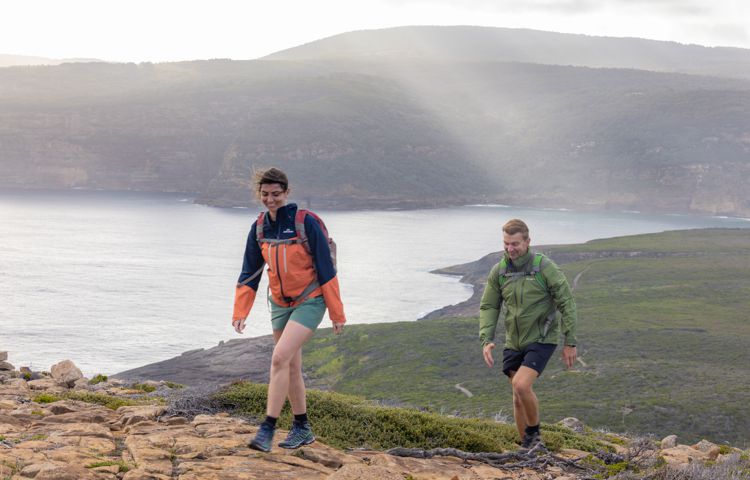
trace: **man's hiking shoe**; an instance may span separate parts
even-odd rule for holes
[[[519,450],[520,453],[527,453],[546,452],[546,448],[541,438],[541,434],[538,432],[533,433],[525,435],[523,441]]]
[[[306,422],[303,424],[299,424],[295,422],[292,427],[287,436],[286,439],[279,443],[278,446],[287,449],[294,449],[313,443],[315,440],[310,424]]]
[[[260,427],[254,438],[250,441],[248,446],[252,449],[258,450],[264,452],[270,452],[272,447],[272,443],[274,434],[274,429],[267,424],[263,423]]]

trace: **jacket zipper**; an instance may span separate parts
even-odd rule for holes
[[[286,300],[286,295],[284,294],[282,277],[282,273],[280,269],[278,268],[279,264],[279,260],[278,255],[279,245],[276,245],[275,252],[276,270],[278,279],[279,279],[280,292],[281,294],[282,300]]]
[[[516,331],[515,332],[517,340],[517,344],[515,345],[516,349],[519,349],[520,341],[520,330],[518,322],[519,310],[518,294],[517,289],[514,288],[513,292],[515,301],[516,301],[516,314],[514,319]]]

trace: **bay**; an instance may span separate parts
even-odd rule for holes
[[[128,192],[0,190],[0,351],[8,350],[10,363],[43,371],[62,359],[71,358],[88,377],[96,373],[110,374],[174,356],[191,349],[209,347],[238,336],[230,325],[234,290],[249,229],[261,208],[254,204],[245,209],[221,209],[198,205],[184,195]],[[319,211],[337,243],[340,284],[349,324],[414,320],[437,308],[462,301],[472,293],[454,277],[429,274],[432,269],[472,261],[501,247],[501,225],[510,218],[523,218],[530,226],[533,244],[578,243],[597,238],[680,229],[715,227],[750,228],[750,220],[737,218],[677,215],[648,215],[635,212],[582,212],[489,205],[406,211]],[[244,336],[257,336],[271,333],[264,278]]]

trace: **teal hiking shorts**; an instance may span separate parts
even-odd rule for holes
[[[271,317],[272,327],[274,331],[283,330],[289,321],[295,322],[315,331],[321,322],[326,310],[326,305],[322,296],[311,298],[294,307],[283,307],[276,304],[271,300]]]

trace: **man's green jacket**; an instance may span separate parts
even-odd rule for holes
[[[505,348],[520,350],[533,342],[557,344],[561,326],[565,345],[576,346],[576,307],[570,287],[563,273],[553,261],[543,256],[540,268],[547,287],[546,290],[533,275],[517,276],[510,278],[504,278],[502,290],[500,276],[501,264],[499,263],[491,270],[480,306],[480,339],[483,346],[493,342],[501,308],[504,302],[506,310],[504,320],[505,328]],[[534,254],[530,249],[526,254],[512,262],[506,253],[505,258],[508,272],[532,271]],[[555,318],[549,324],[547,319],[554,315],[556,308],[561,314],[560,322]]]

